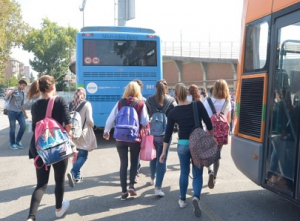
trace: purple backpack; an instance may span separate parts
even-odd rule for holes
[[[220,159],[220,151],[215,140],[210,135],[200,128],[199,118],[198,113],[197,103],[195,100],[193,103],[192,101],[194,119],[195,123],[195,127],[189,137],[189,147],[192,159],[193,164],[197,166],[200,170],[203,166],[209,166],[215,162],[216,160]]]
[[[134,101],[131,105],[127,105],[125,99],[121,99],[121,108],[118,113],[115,122],[114,134],[113,136],[116,140],[120,141],[129,142],[133,142],[137,139],[139,132],[139,120],[137,112],[134,108],[139,101],[139,100]]]

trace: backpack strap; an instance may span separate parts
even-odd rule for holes
[[[69,104],[69,111],[72,111],[73,105],[72,104],[72,100]]]
[[[86,101],[82,101],[78,107],[76,109],[77,112],[81,112],[80,111],[83,107],[85,105]]]
[[[212,101],[210,97],[208,97],[207,100],[211,109],[213,113],[213,114],[217,114],[216,110]]]
[[[140,100],[136,100],[132,103],[131,103],[130,107],[131,105],[134,109],[135,107],[138,103]]]
[[[226,99],[224,103],[221,111],[220,114],[224,115],[224,112],[227,105],[229,101]]]
[[[46,117],[47,117],[51,118],[52,116],[52,112],[54,104],[54,102],[57,96],[54,96],[50,98],[47,105]]]
[[[200,127],[199,120],[198,110],[197,105],[197,101],[193,101],[192,103],[193,111],[195,126],[196,128]]]

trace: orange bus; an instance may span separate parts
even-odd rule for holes
[[[235,114],[235,125],[231,151],[232,158],[237,168],[250,179],[257,184],[279,195],[300,206],[300,153],[299,149],[300,143],[299,129],[300,125],[300,105],[299,101],[300,95],[300,0],[244,0],[242,22],[241,45],[237,71],[236,105]]]

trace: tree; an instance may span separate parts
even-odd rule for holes
[[[35,80],[35,78],[32,72],[30,74],[30,83],[34,82]]]
[[[32,68],[39,73],[39,76],[46,75],[50,75],[54,77],[56,82],[56,86],[57,90],[63,90],[64,82],[64,78],[66,74],[68,69],[69,59],[69,52],[74,50],[75,46],[75,38],[78,31],[74,28],[68,27],[67,28],[58,26],[57,23],[52,22],[48,19],[46,17],[41,25],[41,29],[32,29],[28,34],[23,45],[23,49],[34,54],[34,59],[29,61]]]
[[[14,0],[0,0],[0,84],[4,84],[5,80],[4,75],[4,69],[6,66],[7,62],[10,58],[11,50],[13,47],[17,47],[21,45],[23,41],[24,37],[29,29],[29,25],[22,21],[20,5]]]

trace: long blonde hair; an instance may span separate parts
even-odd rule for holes
[[[185,101],[187,97],[187,93],[186,86],[182,83],[177,83],[175,86],[175,95],[179,101]]]
[[[48,75],[44,75],[32,83],[27,93],[27,97],[30,101],[33,98],[38,98],[42,92],[43,93],[48,92],[50,89],[51,85],[55,84],[55,81],[53,76]]]
[[[229,89],[228,86],[227,82],[223,79],[220,79],[216,81],[213,88],[212,97],[218,99],[230,99]]]
[[[141,89],[138,83],[134,81],[130,81],[132,82],[129,82],[125,89],[125,90],[122,97],[123,99],[126,98],[130,97],[130,96],[134,98],[135,99],[140,100],[142,99],[141,90]]]

